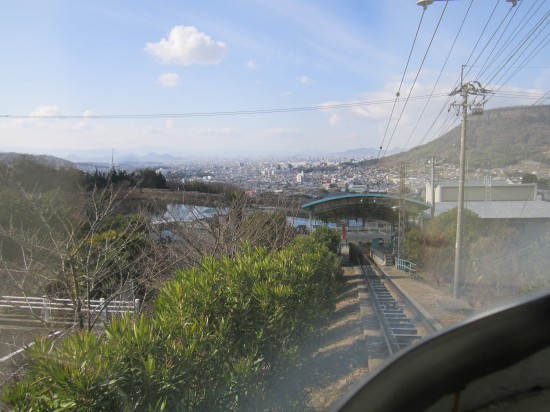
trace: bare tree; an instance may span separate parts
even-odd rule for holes
[[[271,249],[278,249],[282,247],[294,238],[296,231],[287,221],[287,217],[295,217],[297,213],[296,207],[283,207],[283,200],[279,197],[275,204],[269,207],[259,207],[252,198],[242,192],[233,192],[224,196],[212,207],[185,205],[170,208],[162,215],[156,217],[156,224],[158,228],[158,238],[167,242],[173,256],[178,256],[178,264],[186,266],[196,266],[204,255],[226,256],[234,256],[246,242]]]
[[[20,207],[12,211],[9,221],[0,224],[0,268],[9,285],[7,289],[25,296],[44,295],[52,299],[68,299],[73,321],[81,328],[92,328],[101,316],[90,307],[90,298],[103,298],[106,306],[111,300],[138,295],[144,297],[155,279],[169,271],[173,262],[161,258],[162,252],[150,237],[149,219],[145,214],[123,215],[119,213],[121,204],[131,191],[113,188],[110,184],[107,189],[101,190],[65,192],[61,190],[42,192],[37,189],[30,191],[11,179],[9,174],[3,174],[3,190]]]

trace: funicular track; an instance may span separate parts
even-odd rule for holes
[[[432,333],[436,330],[430,321],[416,305],[402,293],[399,289],[376,265],[368,256],[362,255],[360,259],[361,269],[367,285],[375,316],[381,329],[388,355],[392,355],[419,339]]]

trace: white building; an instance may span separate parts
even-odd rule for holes
[[[504,182],[494,182],[488,181],[486,182],[465,182],[464,193],[464,201],[484,201],[488,202],[501,201],[535,201],[537,198],[537,186],[535,183],[525,184],[511,184]],[[439,182],[435,187],[433,192],[435,199],[435,203],[450,202],[457,202],[458,198],[458,182]],[[426,202],[433,204],[431,183],[426,183]]]
[[[537,200],[537,187],[536,183],[526,184],[511,184],[503,182],[488,182],[466,182],[464,189],[464,208],[473,211],[483,219],[504,219],[513,224],[524,232],[542,233],[546,230],[546,226],[550,221],[550,202]],[[426,183],[426,201],[435,205],[434,215],[437,216],[458,206],[458,182],[441,182],[436,185],[433,192],[433,203],[432,199],[432,188],[430,183]]]

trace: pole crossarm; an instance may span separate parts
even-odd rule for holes
[[[485,103],[489,94],[495,94],[492,90],[487,89],[482,86],[480,82],[476,81],[471,81],[458,87],[449,94],[449,96],[461,95],[463,99],[462,102],[454,102],[450,104],[449,111],[453,108],[457,109],[457,116],[462,111],[470,110],[475,115],[482,114]],[[482,102],[477,102],[474,98],[474,102],[468,103],[468,96],[482,96]]]

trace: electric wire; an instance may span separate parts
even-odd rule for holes
[[[550,97],[550,90],[549,90],[535,102],[531,105],[537,105],[542,104],[542,102]]]
[[[495,73],[503,69],[506,64],[510,61],[511,57],[519,50],[526,40],[525,34],[524,37],[518,40],[517,45],[512,48],[514,52],[509,54],[508,56],[505,56],[502,63],[495,67],[500,68],[500,70],[495,69],[489,76],[491,78],[495,78]],[[539,10],[542,6],[542,3],[529,17],[529,18],[521,27],[516,35],[516,37],[519,37],[519,33],[524,30],[527,24],[532,20],[534,16]],[[536,28],[530,30],[530,31],[531,35]],[[527,38],[529,38],[530,34],[526,34]],[[528,13],[533,9],[531,8]],[[479,80],[481,76],[479,76],[478,79]],[[524,18],[528,16],[526,15]],[[519,24],[518,27],[519,29]]]
[[[545,95],[542,93],[520,92],[522,91],[509,91],[505,90],[498,93],[500,97],[514,98],[521,99],[538,99]]]
[[[486,30],[494,15],[499,3],[499,0],[495,1],[495,6],[492,11],[482,31],[478,37],[478,38],[467,60],[466,61],[465,66],[471,66],[473,65],[469,65],[470,60],[472,57],[480,42],[484,35]],[[455,84],[455,89],[460,83],[460,76],[459,76],[457,81]],[[468,76],[469,70],[465,75],[464,77]]]
[[[512,10],[512,8],[510,8],[493,33],[489,39],[485,44],[485,45],[482,50],[481,50],[465,75],[465,77],[468,75],[472,68],[477,62],[481,57],[493,39],[500,29],[500,28],[504,23],[506,21]],[[495,9],[496,11],[496,5],[495,7],[494,11]]]
[[[538,44],[530,53],[524,60],[519,67],[514,70],[513,75],[520,71],[531,59],[543,49],[545,48],[548,43],[547,39],[550,37],[550,33],[548,33],[543,40],[541,40]],[[536,38],[531,41],[531,42],[520,54],[515,60],[514,63],[518,61],[524,53],[526,53],[529,48],[535,40]],[[509,68],[505,71],[508,72],[513,69]],[[542,32],[542,31],[537,34],[537,38]],[[489,80],[492,81],[496,75]],[[549,25],[550,22],[548,22],[545,27]],[[504,73],[499,80],[505,75]],[[514,76],[512,76],[507,79],[509,79]],[[549,14],[550,16],[550,11]]]
[[[213,117],[228,116],[266,114],[279,113],[309,111],[321,111],[325,110],[365,106],[391,103],[394,99],[388,99],[384,100],[379,100],[343,103],[287,108],[259,109],[232,111],[204,112],[168,113],[144,114],[122,114],[102,115],[98,114],[90,115],[40,115],[0,114],[0,118],[13,119],[76,119],[80,120],[85,119],[140,119],[163,118]],[[444,97],[447,93],[438,93],[440,94],[425,95],[412,97],[411,100],[419,100],[436,97]]]
[[[442,136],[449,132],[455,125],[459,120],[459,116],[455,115],[453,116],[449,111],[449,114],[445,120],[440,127],[438,132],[438,136]]]
[[[378,159],[383,148],[384,143],[393,115],[397,101],[399,97],[401,88],[406,74],[411,57],[417,40],[425,13],[425,9],[423,9],[422,13],[412,45],[409,54],[401,80],[398,90],[396,94],[396,99],[394,100],[394,104],[392,108],[384,134],[377,157]]]
[[[392,133],[385,149],[383,157],[385,156],[398,127],[403,114],[407,105],[424,64],[427,56],[431,48],[434,39],[437,33],[442,20],[446,9],[448,5],[448,0],[447,0],[444,8],[441,14],[435,29],[421,63],[419,67],[415,78],[412,84],[402,109],[400,113]]]
[[[487,80],[482,83],[487,84],[491,84],[495,78],[504,70],[506,66],[514,57],[517,53],[521,51],[512,64],[515,65],[517,61],[529,48],[532,44],[548,25],[548,22],[540,31],[539,29],[544,22],[550,16],[550,12],[549,10],[537,23],[519,42],[513,49],[513,50],[507,57],[505,61],[501,64],[499,68],[494,70],[491,74],[491,77]],[[531,41],[528,46],[524,47],[525,45],[531,38]],[[525,62],[520,66],[524,66],[527,64]],[[512,69],[509,68],[505,70],[507,72]]]
[[[491,51],[486,58],[478,74],[475,78],[477,80],[483,76],[485,70],[487,70],[487,67],[493,64],[498,58],[509,43],[513,35],[516,31],[521,23],[521,21],[517,24],[515,29],[508,35],[507,39],[503,43],[497,53],[496,48],[501,42],[505,34],[509,28],[512,22],[521,8],[523,1],[516,7],[514,7],[514,12],[498,39],[494,45]],[[535,5],[533,4],[531,8]],[[492,55],[494,57],[491,59]],[[525,17],[521,20],[525,19]]]
[[[307,111],[322,111],[326,110],[366,106],[393,103],[394,99],[379,100],[343,103],[326,105],[310,106],[287,108],[265,109],[259,109],[235,111],[203,112],[170,113],[136,114],[121,114],[103,115],[99,114],[89,115],[40,115],[0,114],[0,118],[9,119],[40,119],[44,120],[51,119],[84,120],[107,119],[141,119],[166,118],[210,117],[280,113]],[[408,99],[414,101],[419,100],[448,97],[448,93],[441,92],[424,95],[412,96]],[[542,97],[523,92],[503,92],[499,94],[506,93],[506,97],[525,98],[531,96],[537,98]]]
[[[468,57],[466,61],[465,67],[468,67],[469,62],[474,54],[490,23],[498,7],[499,1],[497,0],[493,9],[479,36],[477,36],[477,40]],[[451,98],[449,96],[445,103],[442,107],[439,113],[432,123],[430,127],[421,140],[419,144],[421,144],[426,141],[427,137],[439,118],[444,109],[448,106]],[[461,78],[460,74],[454,84],[453,90],[457,88],[461,83]],[[440,133],[435,136],[441,136],[442,134]],[[443,124],[444,125],[446,121],[444,121]]]
[[[541,3],[537,9],[532,12],[533,8],[534,8],[538,1],[533,3],[531,7],[516,26],[516,27],[513,31],[508,37],[501,48],[497,52],[494,59],[488,64],[486,64],[486,68],[492,67],[495,63],[497,56],[502,55],[505,48],[512,42],[513,38],[518,37],[521,32],[532,19],[535,14],[539,11],[543,4]],[[485,71],[480,73],[477,77],[478,81],[485,73]],[[529,18],[527,21],[523,22],[528,16]],[[497,67],[501,66],[500,63]]]
[[[437,78],[432,89],[431,94],[434,93],[437,86],[450,57],[454,49],[456,43],[464,25],[468,16],[474,0],[471,0],[457,33],[455,37]],[[402,153],[407,146],[415,132],[424,114],[431,99],[429,98],[426,102],[420,115],[418,118],[416,123],[406,142],[401,151]],[[423,137],[418,145],[421,145],[424,138],[427,136],[438,119],[444,107],[447,106],[450,97],[448,97],[447,102],[443,105],[442,109]]]
[[[505,83],[508,83],[512,77],[513,77],[517,74],[519,70],[516,70],[514,73],[510,74],[510,76],[506,79]],[[550,38],[545,44],[543,48],[547,46],[550,42]],[[498,93],[500,89],[501,88],[497,89],[495,93]]]
[[[13,119],[83,119],[87,120],[100,119],[143,119],[204,117],[250,115],[310,111],[318,111],[393,103],[393,107],[384,135],[377,158],[380,156],[396,106],[400,114],[384,153],[385,155],[394,136],[409,100],[427,100],[421,115],[418,119],[413,131],[407,140],[406,147],[418,125],[431,99],[437,97],[447,97],[446,101],[450,100],[448,93],[434,93],[435,89],[447,63],[472,5],[472,0],[470,5],[433,88],[430,94],[422,96],[412,96],[411,94],[444,14],[445,8],[442,13],[412,87],[400,112],[399,105],[400,92],[420,30],[424,16],[423,11],[395,99],[354,102],[299,107],[229,111],[172,113],[92,115],[36,115],[0,114],[0,118]],[[510,70],[515,70],[499,88],[493,97],[502,97],[522,99],[537,99],[532,105],[540,104],[549,98],[547,91],[544,95],[521,92],[500,91],[505,84],[520,70],[524,68],[528,61],[546,47],[548,43],[539,42],[527,57],[523,60],[523,64],[518,66],[510,66],[504,71],[506,65],[521,49],[522,51],[515,59],[515,63],[523,56],[541,34],[548,24],[541,30],[537,32],[550,13],[549,11],[537,24],[515,47],[504,63],[498,66],[492,74],[491,80],[503,72],[501,78],[507,75]],[[474,67],[481,67],[480,75],[484,75],[491,65],[484,64],[480,66],[475,65],[510,14],[510,10],[506,15],[476,58],[470,70]],[[471,59],[483,36],[498,6],[497,2],[483,30],[467,60]],[[537,3],[535,2],[510,35],[508,39],[517,32],[521,32],[533,17],[534,12],[519,30],[519,27]],[[447,104],[445,103],[437,116],[419,143],[422,144],[435,126]],[[442,123],[439,131],[449,130],[456,120],[452,121],[448,116]],[[503,37],[516,13],[515,13],[485,61],[486,64]],[[500,47],[496,55],[500,54],[504,47]],[[542,6],[541,5],[535,10],[535,14]],[[524,46],[530,40],[529,46]],[[496,57],[489,62],[495,61]]]
[[[510,14],[511,8],[506,14],[497,28],[486,43],[482,50],[477,56],[470,68],[466,73],[466,75],[470,72],[477,62],[489,45],[491,41],[495,36],[502,25]],[[498,2],[497,2],[478,39],[468,58],[467,62],[469,62],[478,46],[480,41],[484,34],[498,6]],[[453,122],[446,126],[448,119],[446,119],[439,130],[438,136],[441,136],[447,132],[454,123]],[[430,131],[436,123],[442,112],[444,107],[443,107],[436,118],[432,123],[428,132],[424,136],[419,143],[420,146],[426,139]],[[493,53],[496,47],[506,31],[517,12],[516,10],[499,39],[493,48],[493,50],[489,56]],[[526,95],[509,95],[510,98],[533,98],[532,94],[528,96]],[[515,29],[509,37],[510,38],[517,30],[519,26],[525,19],[525,16],[518,24]],[[528,10],[527,15],[533,9],[534,5]],[[460,76],[456,83],[455,88],[460,82]],[[539,6],[535,12],[539,10],[541,6]],[[523,28],[528,23],[526,23],[521,27]],[[503,50],[502,46],[499,52]],[[485,63],[482,67],[487,66]],[[487,57],[486,62],[489,61]],[[503,95],[501,92],[499,95]]]
[[[494,93],[498,93],[501,88],[511,80],[522,68],[524,66],[533,58],[543,49],[550,43],[550,33],[548,33],[545,38],[545,43],[540,42],[530,53],[523,61],[519,68],[515,69],[508,77],[504,82],[500,82],[503,76],[511,70],[508,70],[500,77],[497,84],[501,83],[501,86]],[[524,52],[525,53],[530,45],[514,60],[517,61],[521,56]],[[548,26],[550,22],[545,25]],[[535,40],[534,38],[531,43]]]

